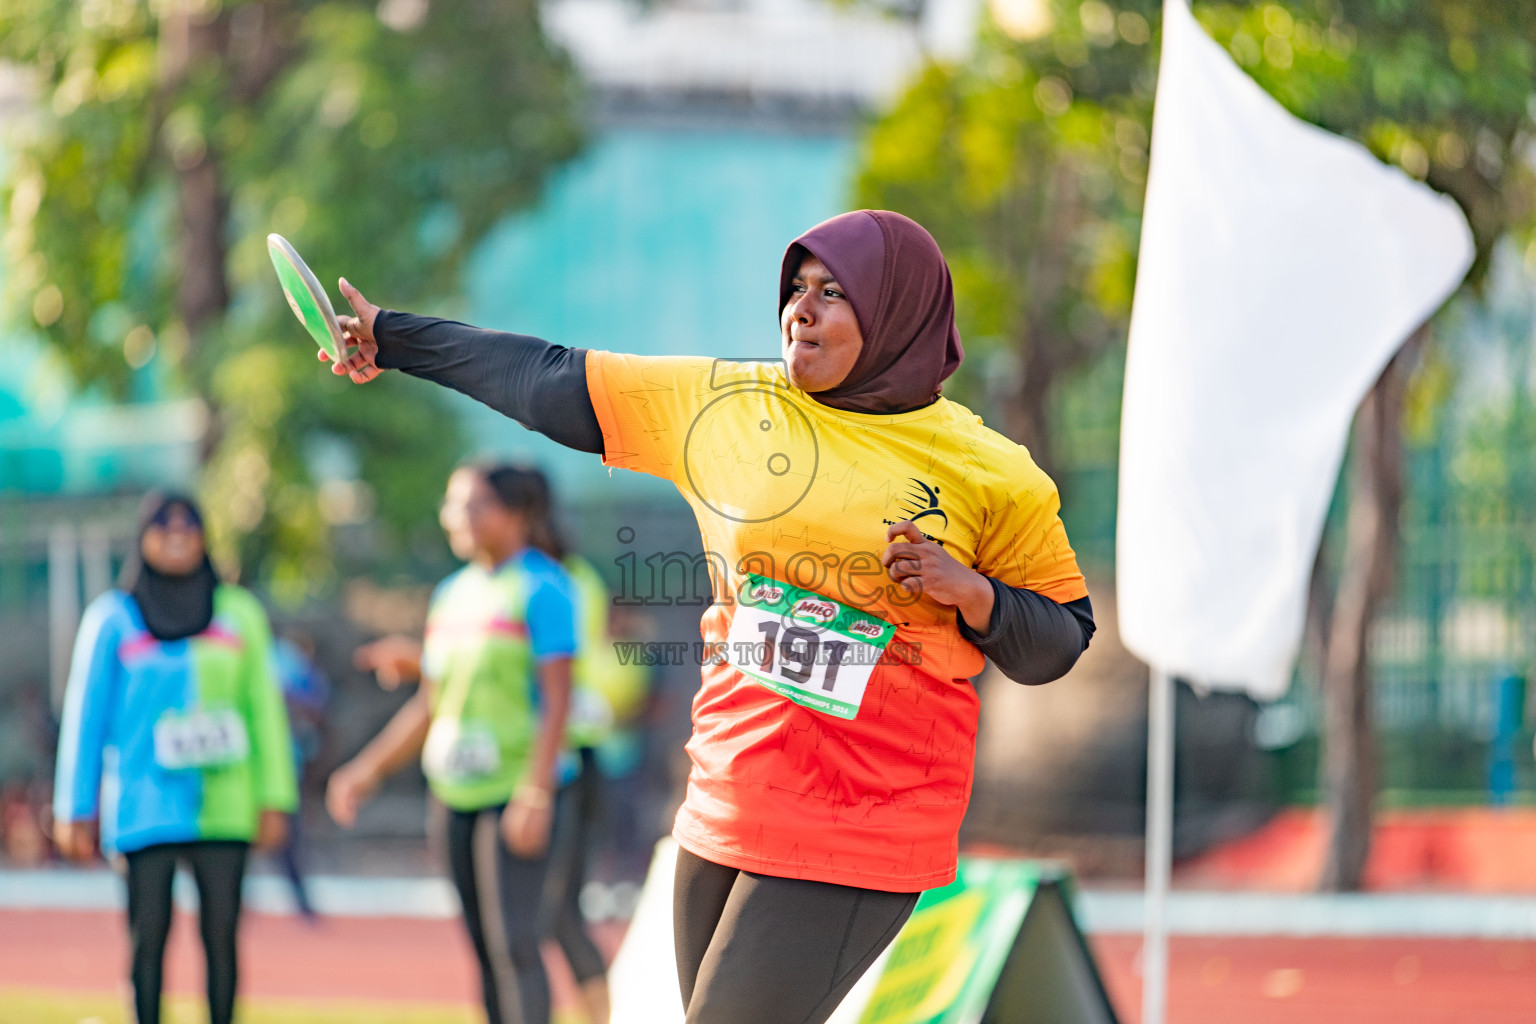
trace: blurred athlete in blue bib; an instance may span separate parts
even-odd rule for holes
[[[87,861],[100,846],[126,859],[134,1002],[138,1024],[159,1022],[163,953],[172,918],[172,882],[177,861],[188,863],[198,884],[210,1022],[229,1023],[237,987],[236,942],[241,886],[249,845],[280,845],[297,798],[287,718],[272,667],[272,643],[267,617],[254,596],[240,587],[220,583],[206,555],[201,516],[189,497],[150,495],[142,508],[138,534],[118,588],[98,597],[86,611],[78,634],[66,694],[55,781],[56,840],[68,857]]]

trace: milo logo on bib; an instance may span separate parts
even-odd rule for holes
[[[726,644],[726,660],[748,678],[807,708],[847,720],[857,716],[868,681],[896,630],[894,625],[820,594],[750,573],[739,588],[739,597]]]
[[[837,614],[838,605],[829,600],[814,598],[805,598],[796,602],[790,613],[790,617],[823,625],[833,620]]]
[[[753,604],[776,604],[783,600],[784,593],[783,588],[766,584],[760,584],[751,588],[749,595]]]

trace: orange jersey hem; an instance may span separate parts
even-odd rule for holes
[[[701,858],[723,866],[770,876],[815,881],[877,891],[916,893],[950,884],[957,876],[957,862],[945,870],[917,876],[895,876],[857,875],[821,869],[813,865],[804,865],[796,868],[778,861],[754,857],[724,850],[687,833],[681,823],[676,823],[671,834],[679,846]]]

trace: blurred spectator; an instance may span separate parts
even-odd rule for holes
[[[52,714],[42,683],[25,683],[15,690],[8,707],[0,711],[0,859],[13,866],[35,866],[47,860],[51,853],[49,838],[52,765],[57,734],[57,722]]]
[[[387,676],[386,686],[417,678],[425,684],[363,749],[329,776],[326,804],[337,824],[351,828],[361,807],[388,776],[419,757],[434,797],[432,830],[459,897],[465,929],[479,963],[486,1017],[494,1024],[506,1019],[545,1024],[550,1020],[550,990],[541,952],[551,836],[556,821],[570,813],[562,751],[578,637],[571,583],[548,547],[548,499],[542,476],[510,465],[465,465],[451,475],[439,517],[453,552],[467,564],[444,580],[433,597],[423,644],[392,637],[357,650],[356,664]]]
[[[172,884],[178,864],[188,865],[197,884],[210,1024],[230,1024],[234,1017],[242,886],[249,850],[280,847],[296,797],[286,712],[272,674],[271,635],[265,611],[250,592],[220,580],[207,554],[200,508],[187,496],[149,494],[142,505],[135,540],[118,585],[92,601],[81,621],[67,683],[55,778],[54,833],[61,850],[74,861],[91,862],[100,851],[126,861],[127,919],[135,1019],[142,1024],[160,1021],[164,951],[172,920]]]
[[[552,843],[550,877],[547,890],[554,935],[577,980],[589,1022],[607,1021],[610,1003],[604,962],[591,937],[580,904],[604,814],[606,781],[611,765],[619,766],[619,775],[632,775],[639,762],[632,754],[634,742],[625,743],[623,726],[631,724],[649,689],[649,671],[637,664],[625,664],[617,656],[610,630],[611,595],[598,571],[581,556],[565,552],[556,536],[548,542],[563,555],[562,563],[574,586],[580,647],[574,666],[571,708],[565,738],[578,757],[580,769],[571,784],[573,812],[557,821]]]
[[[18,867],[33,867],[41,865],[49,857],[49,845],[41,823],[39,809],[34,800],[34,788],[20,783],[10,783],[0,793],[0,836],[3,840],[4,858],[7,864]]]
[[[273,656],[274,670],[283,694],[293,741],[293,752],[296,778],[302,779],[307,766],[317,759],[322,746],[324,722],[331,695],[329,680],[315,663],[313,639],[301,631],[290,630],[275,642]],[[282,869],[291,886],[296,906],[304,920],[314,922],[316,915],[303,878],[302,863],[304,859],[302,822],[303,812],[301,785],[300,804],[290,816],[287,842],[276,852]]]

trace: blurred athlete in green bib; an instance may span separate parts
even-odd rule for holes
[[[359,807],[387,776],[417,756],[446,818],[437,832],[479,963],[486,1016],[492,1024],[548,1024],[551,993],[538,946],[548,927],[542,909],[551,832],[558,812],[555,795],[571,765],[561,763],[577,639],[571,583],[555,558],[538,546],[549,534],[547,497],[542,479],[529,471],[499,466],[461,468],[450,477],[440,519],[453,549],[468,564],[439,584],[431,603],[418,663],[409,653],[358,652],[386,681],[419,671],[423,687],[364,749],[332,775],[326,799],[332,815],[343,827],[353,825]]]
[[[520,469],[543,492],[531,524],[532,546],[558,560],[571,581],[578,638],[565,740],[571,756],[562,759],[556,816],[549,845],[548,879],[544,891],[544,917],[575,978],[588,1022],[606,1024],[611,1014],[605,962],[591,935],[580,908],[580,895],[586,879],[588,857],[603,808],[603,772],[598,751],[613,739],[616,724],[630,720],[643,697],[649,680],[643,666],[621,664],[607,632],[611,597],[603,578],[587,560],[568,550],[552,517],[553,497],[542,472]],[[409,637],[393,634],[359,648],[355,660],[358,667],[374,673],[388,689],[421,680],[423,644]]]

